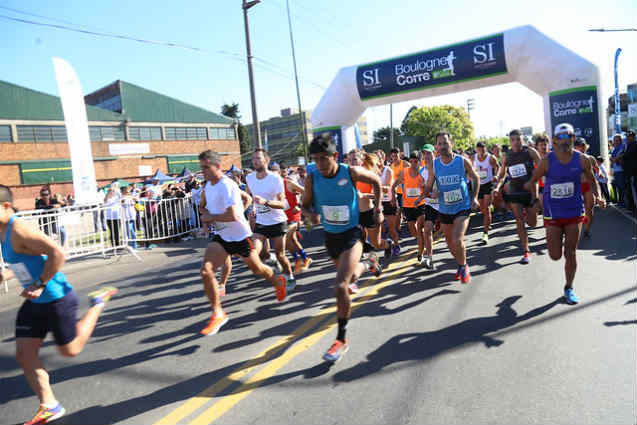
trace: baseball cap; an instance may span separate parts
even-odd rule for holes
[[[280,167],[278,163],[276,162],[271,162],[269,166],[269,169],[272,171],[279,171],[280,169]]]
[[[422,147],[422,151],[433,152],[434,152],[434,146],[431,144],[426,144]]]
[[[485,146],[485,144],[484,143],[480,141],[480,143],[479,141],[476,145],[476,147],[480,148],[484,148]]]
[[[635,137],[635,131],[631,130],[629,130],[626,132],[626,136],[628,137],[633,136],[631,137]]]
[[[555,128],[554,134],[556,135],[562,133],[575,134],[574,129],[572,125],[567,123],[560,123],[562,124],[558,124]]]
[[[585,138],[579,137],[575,139],[574,146],[585,146],[586,144]]]

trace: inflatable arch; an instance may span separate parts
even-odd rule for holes
[[[607,157],[606,129],[603,113],[599,68],[530,26],[521,26],[499,33],[451,45],[366,64],[341,68],[314,110],[311,117],[314,134],[329,132],[334,136],[341,154],[356,147],[354,124],[363,112],[369,107],[453,93],[513,82],[518,82],[543,97],[545,126],[550,137],[556,124],[567,122],[573,125],[578,136],[584,137],[591,146],[590,153]]]

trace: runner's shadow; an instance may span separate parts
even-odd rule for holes
[[[498,309],[494,316],[472,318],[439,330],[420,333],[409,333],[395,336],[367,356],[367,361],[358,364],[349,369],[336,373],[333,378],[336,381],[350,382],[382,371],[386,367],[403,362],[418,361],[427,361],[446,352],[455,350],[468,344],[482,343],[487,348],[493,348],[502,345],[505,341],[489,336],[488,334],[507,328],[540,315],[546,312],[561,302],[561,298],[519,316],[511,306],[522,297],[518,295],[507,298],[497,305]]]

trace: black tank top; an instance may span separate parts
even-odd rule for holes
[[[528,147],[523,146],[521,151],[517,152],[510,150],[507,152],[506,159],[506,165],[508,168],[508,172],[510,179],[510,185],[517,191],[522,191],[524,183],[530,180],[534,167],[533,161],[529,153]]]

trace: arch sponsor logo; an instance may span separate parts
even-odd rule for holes
[[[592,95],[587,99],[583,99],[560,101],[562,102],[556,101],[552,102],[552,109],[554,117],[562,117],[570,115],[584,114],[593,113],[594,99]]]

